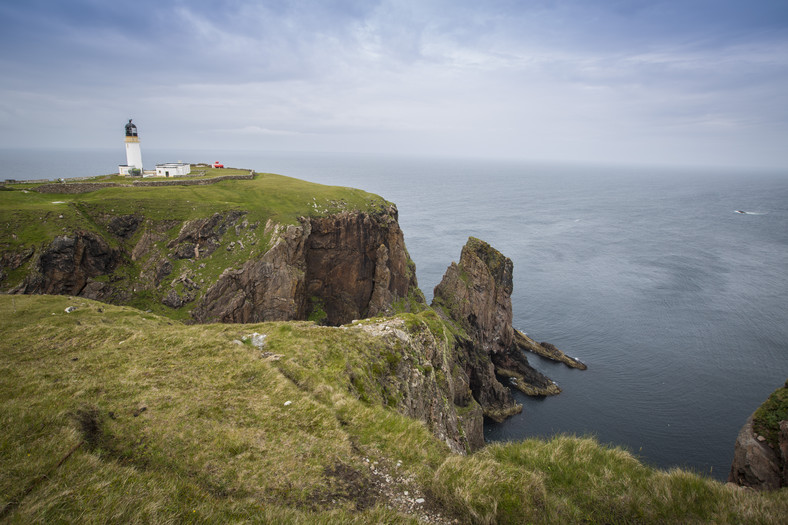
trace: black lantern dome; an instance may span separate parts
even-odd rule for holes
[[[136,125],[132,123],[132,119],[129,119],[128,123],[125,126],[125,135],[128,137],[137,137],[138,135],[137,129]]]

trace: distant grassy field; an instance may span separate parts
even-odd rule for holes
[[[0,521],[12,523],[415,523],[428,513],[439,523],[646,523],[783,523],[788,511],[788,491],[763,494],[732,488],[681,470],[665,472],[646,467],[625,450],[603,446],[591,439],[563,437],[489,446],[472,456],[456,456],[421,423],[400,415],[380,397],[361,398],[351,381],[373,381],[374,363],[385,363],[388,355],[407,351],[357,329],[320,327],[307,322],[190,326],[138,310],[63,296],[0,296],[0,516]],[[409,330],[439,330],[435,316],[429,311],[404,317]],[[268,336],[262,349],[241,340],[253,331]]]

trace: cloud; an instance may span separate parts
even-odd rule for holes
[[[721,0],[599,2],[494,0],[482,3],[467,0],[399,1],[246,1],[242,0],[148,1],[119,5],[95,0],[35,1],[0,5],[0,16],[9,23],[0,37],[0,140],[11,146],[47,145],[69,128],[68,145],[115,144],[104,134],[132,116],[151,141],[200,147],[259,147],[261,138],[275,148],[522,156],[603,160],[623,157],[682,162],[764,162],[764,149],[753,144],[772,144],[774,136],[788,132],[788,8],[784,2],[758,1],[757,5]],[[768,149],[768,163],[785,164],[788,153]]]
[[[284,136],[301,135],[301,133],[287,130],[271,129],[252,125],[248,125],[241,128],[225,129],[214,129],[209,131],[211,132],[235,135],[273,135]]]

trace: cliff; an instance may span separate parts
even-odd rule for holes
[[[462,250],[459,262],[451,264],[440,283],[435,288],[432,306],[443,314],[444,318],[456,327],[458,360],[466,371],[474,397],[482,407],[486,416],[498,422],[522,410],[522,406],[515,402],[508,388],[499,382],[495,375],[506,377],[510,385],[529,395],[553,395],[560,392],[559,386],[529,365],[521,344],[522,335],[516,337],[512,324],[511,294],[513,289],[513,262],[482,240],[470,237]]]
[[[501,419],[519,409],[498,377],[526,391],[543,395],[556,385],[528,366],[523,350],[543,351],[560,360],[562,353],[547,343],[538,344],[512,328],[512,262],[484,242],[471,238],[436,290],[433,310],[425,306],[397,223],[397,208],[378,197],[352,189],[320,186],[273,175],[261,175],[252,180],[221,181],[210,187],[108,188],[81,194],[37,194],[21,190],[0,192],[0,286],[16,293],[0,295],[0,418],[3,422],[0,462],[0,519],[15,522],[138,522],[393,523],[742,522],[777,523],[788,511],[788,500],[735,491],[684,471],[659,472],[643,465],[627,451],[568,436],[483,447],[483,416]]]
[[[760,490],[776,490],[783,487],[788,487],[788,380],[785,385],[773,393],[748,419],[740,431],[735,442],[734,456],[728,481],[738,485]]]
[[[263,231],[270,247],[261,257],[246,261],[240,269],[226,269],[200,300],[191,316],[198,322],[253,322],[275,320],[311,319],[330,325],[340,325],[356,319],[394,313],[394,302],[410,297],[420,297],[413,264],[409,258],[397,220],[397,209],[392,204],[377,214],[345,212],[327,217],[300,218],[298,225],[282,225],[268,221]]]
[[[337,326],[355,319],[409,309],[423,301],[397,219],[397,207],[376,196],[346,188],[327,187],[272,175],[261,175],[252,180],[224,180],[209,186],[147,188],[109,187],[91,193],[42,195],[19,191],[2,193],[9,202],[0,218],[6,230],[0,243],[0,289],[15,294],[66,294],[139,307],[177,319],[190,319],[194,322],[250,322],[274,320],[312,320]]]
[[[63,294],[131,306],[193,323],[248,323],[268,321],[310,320],[335,327],[358,319],[426,309],[415,278],[415,268],[406,250],[395,206],[366,193],[351,206],[355,190],[327,188],[298,181],[302,205],[289,207],[290,215],[282,218],[281,205],[296,198],[281,189],[291,180],[268,175],[251,181],[221,181],[210,188],[217,191],[232,183],[233,197],[243,190],[253,196],[232,209],[221,211],[214,196],[201,209],[192,206],[195,193],[208,191],[199,186],[182,196],[151,194],[154,189],[106,188],[98,192],[56,197],[63,201],[41,202],[39,196],[27,195],[25,199],[38,199],[43,223],[66,224],[53,239],[35,243],[6,243],[1,260],[6,270],[0,281],[13,294]],[[456,451],[471,451],[483,446],[483,415],[499,421],[523,409],[513,399],[509,385],[531,395],[550,395],[560,392],[558,386],[530,366],[522,350],[527,338],[512,328],[512,262],[482,241],[469,239],[458,264],[452,264],[435,293],[434,307],[443,315],[443,322],[433,323],[431,340],[409,336],[399,344],[415,346],[427,362],[404,361],[386,374],[385,392],[405,392],[407,399],[397,409],[424,421]],[[278,199],[261,212],[263,197],[252,194],[265,181],[279,190]],[[123,198],[139,198],[141,202],[131,210],[119,208],[120,191]],[[16,242],[31,235],[17,218]],[[334,193],[319,204],[314,196],[328,191]],[[61,210],[56,219],[45,209],[54,205]],[[424,365],[435,373],[423,376]],[[507,387],[497,377],[506,377]]]

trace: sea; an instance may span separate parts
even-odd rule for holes
[[[596,437],[601,443],[624,447],[646,463],[666,470],[678,466],[722,481],[728,476],[737,434],[749,415],[788,378],[788,170],[606,165],[349,154],[229,151],[143,151],[145,163],[219,161],[228,166],[282,174],[325,184],[355,187],[376,193],[397,204],[407,247],[416,264],[419,283],[429,301],[448,264],[457,260],[469,235],[485,240],[514,261],[513,325],[538,341],[547,341],[589,365],[583,372],[529,354],[531,364],[557,382],[563,391],[558,396],[533,398],[514,392],[524,411],[502,423],[485,423],[485,440],[492,442],[567,434]],[[119,150],[0,150],[0,180],[90,176],[116,172],[125,152]]]

